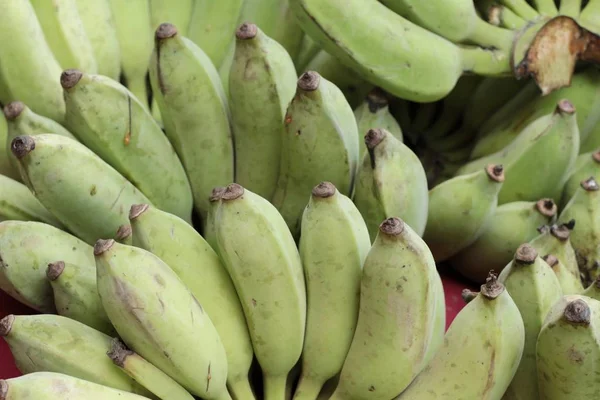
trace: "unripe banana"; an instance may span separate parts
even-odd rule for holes
[[[257,24],[243,23],[236,32],[236,50],[229,78],[229,100],[231,108],[233,130],[235,134],[235,146],[236,182],[251,191],[267,199],[271,199],[277,183],[281,153],[281,144],[283,133],[283,123],[287,107],[295,94],[297,77],[293,61],[283,47],[264,33]]]
[[[46,275],[52,287],[56,309],[58,314],[80,322],[101,332],[107,335],[115,335],[115,330],[107,316],[102,305],[97,289],[95,268],[57,261],[48,264]]]
[[[64,121],[65,105],[58,79],[61,72],[61,68],[48,44],[30,1],[11,0],[5,2],[0,17],[0,35],[3,39],[0,43],[0,59],[11,62],[3,62],[0,66],[0,100],[4,105],[11,101],[19,100],[27,104],[37,113],[60,122]]]
[[[77,70],[67,70],[60,76],[67,106],[66,124],[83,143],[130,181],[158,207],[190,221],[192,208],[192,193],[185,171],[172,146],[152,117],[130,91],[117,82],[103,76],[87,74]]]
[[[56,309],[54,303],[52,289],[45,275],[46,266],[60,258],[72,263],[93,269],[94,263],[92,247],[77,238],[50,225],[38,222],[5,221],[0,223],[0,278],[0,288],[5,292],[22,303],[42,313],[54,313]]]
[[[481,292],[458,313],[445,335],[443,346],[433,359],[402,394],[395,399],[400,400],[408,400],[469,399],[477,399],[500,400],[508,387],[519,365],[524,347],[525,335],[524,324],[518,308],[503,285],[496,280],[496,276],[491,274],[486,283],[481,286]]]
[[[227,354],[228,368],[228,387],[233,397],[240,399],[252,399],[253,395],[248,380],[248,375],[253,356],[252,346],[241,305],[233,284],[219,257],[202,237],[188,224],[178,217],[147,205],[135,205],[131,207],[130,218],[133,231],[133,245],[153,253],[168,265],[186,285],[210,317],[221,338]]]
[[[556,276],[546,262],[542,260],[535,248],[528,244],[522,244],[517,250],[513,260],[503,270],[499,277],[499,281],[503,283],[517,306],[523,319],[525,330],[525,343],[522,357],[516,373],[503,398],[504,399],[526,400],[539,398],[537,379],[536,354],[536,346],[537,338],[547,314],[552,307],[562,296],[562,289]]]
[[[591,298],[600,301],[600,277],[599,275],[581,294],[583,295]]]
[[[307,291],[307,318],[302,361],[302,374],[294,396],[295,400],[315,400],[326,381],[340,372],[351,344],[358,317],[361,278],[363,264],[371,245],[367,227],[360,213],[350,199],[338,192],[334,185],[328,182],[323,182],[313,188],[312,194],[303,214],[299,249],[304,271]]]
[[[600,302],[585,296],[572,295],[565,296],[554,305],[548,314],[537,340],[537,362],[540,399],[549,400],[568,400],[591,399],[596,398],[598,391],[598,380],[600,361],[600,340],[598,333],[600,322]]]
[[[502,165],[494,165],[490,164],[476,172],[450,179],[438,185],[429,191],[428,216],[426,228],[423,237],[431,250],[437,262],[448,259],[473,243],[482,235],[489,225],[497,208],[498,195],[504,183],[504,170]]]
[[[452,257],[449,261],[455,270],[474,282],[483,283],[490,270],[500,272],[509,263],[515,250],[520,244],[531,241],[539,234],[537,230],[539,226],[553,222],[557,212],[557,205],[550,199],[541,199],[536,202],[515,202],[503,204],[497,208],[487,228],[475,242]]]
[[[266,400],[280,400],[285,397],[287,376],[300,357],[303,344],[306,320],[306,297],[304,277],[300,257],[292,236],[284,220],[271,203],[237,184],[230,184],[222,195],[214,220],[215,232],[220,254],[236,289],[244,311],[256,357],[262,369]],[[255,230],[259,227],[264,227],[259,232]]]
[[[217,241],[216,236],[216,229],[215,224],[216,212],[220,203],[222,194],[225,192],[226,188],[224,187],[217,187],[213,189],[211,195],[209,199],[210,204],[208,209],[207,216],[204,221],[203,232],[202,236],[214,251],[218,254],[219,250]]]
[[[0,174],[17,181],[21,181],[20,175],[18,170],[12,163],[12,156],[10,150],[10,145],[7,141],[8,130],[8,126],[6,118],[2,111],[0,114]]]
[[[110,337],[90,327],[69,318],[50,314],[26,315],[21,316],[9,315],[0,320],[0,334],[8,344],[19,370],[24,374],[43,371],[67,374],[74,377],[129,392],[145,395],[150,393],[114,366],[106,356],[106,352],[110,349]]]
[[[178,153],[188,175],[193,194],[195,208],[204,218],[208,207],[208,199],[213,187],[227,184],[234,180],[234,153],[227,101],[217,71],[203,51],[192,42],[180,34],[175,26],[170,24],[161,24],[155,34],[155,48],[152,54],[150,66],[150,74],[153,90],[160,108],[167,136]],[[187,220],[187,216],[164,209]]]
[[[348,196],[352,187],[358,162],[358,133],[353,111],[338,88],[314,71],[305,72],[298,80],[296,94],[287,109],[285,120],[285,132],[283,137],[280,170],[277,187],[271,201],[282,215],[293,235],[298,235],[301,216],[313,187],[322,181],[328,181],[335,185],[341,194]]]
[[[398,140],[389,132],[383,129],[370,129],[365,136],[364,142],[368,151],[363,157],[357,175],[353,198],[356,205],[363,215],[373,242],[378,234],[381,221],[394,216],[398,216],[415,231],[417,235],[422,236],[427,222],[428,204],[428,195],[427,178],[420,160],[408,147]]]
[[[389,399],[401,393],[422,370],[435,333],[437,300],[443,293],[438,293],[435,281],[439,279],[434,260],[424,241],[402,220],[396,217],[387,219],[381,224],[378,235],[365,260],[360,289],[360,303],[357,326],[350,348],[342,369],[339,383],[331,399]]]
[[[375,88],[367,94],[363,103],[354,110],[354,114],[357,124],[359,137],[361,140],[368,131],[375,128],[384,129],[389,132],[397,139],[401,142],[403,142],[402,130],[399,124],[390,112],[388,100],[385,93],[380,88]],[[365,146],[359,146],[359,160],[362,160],[367,149]]]
[[[591,176],[600,177],[600,149],[596,150],[596,151],[588,153],[580,154],[577,158],[575,165],[572,169],[569,177],[563,188],[562,197],[562,202],[563,207],[566,205],[580,187],[581,182]]]
[[[147,198],[115,170],[82,144],[69,138],[53,134],[42,134],[34,136],[19,136],[12,141],[11,150],[18,161],[21,174],[30,190],[35,194],[36,198],[72,232],[86,242],[92,244],[100,237],[113,237],[119,226],[127,222],[128,210],[132,204],[150,202]],[[59,255],[48,262],[63,258]]]
[[[151,29],[154,31],[163,23],[169,23],[179,28],[182,32],[187,33],[189,28],[190,22],[195,0],[179,0],[174,2],[169,0],[150,0]]]
[[[120,339],[116,338],[111,341],[111,347],[107,354],[114,364],[122,370],[126,374],[149,390],[161,400],[194,400],[191,394],[158,368],[147,361],[134,352],[128,349]]]
[[[226,389],[227,365],[226,355],[220,338],[210,318],[198,301],[171,268],[156,256],[142,249],[117,243],[110,239],[97,241],[94,247],[97,271],[97,287],[105,311],[119,335],[130,348],[163,371],[191,393],[206,399],[231,399]]]

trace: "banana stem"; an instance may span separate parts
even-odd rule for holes
[[[502,28],[492,25],[485,21],[477,17],[475,24],[475,28],[473,32],[470,36],[470,40],[483,47],[489,47],[503,51],[508,53],[511,50],[515,34],[510,30]]]
[[[227,387],[232,396],[236,399],[243,399],[254,400],[255,396],[253,392],[248,379],[241,379],[235,382],[228,382]]]
[[[265,374],[264,379],[264,400],[281,400],[286,398],[286,394],[287,376],[270,376]]]
[[[302,375],[300,379],[299,383],[294,395],[293,400],[316,400],[323,386],[324,382],[320,380],[315,379]]]
[[[559,12],[555,4],[554,0],[534,0],[533,2],[536,9],[541,15],[552,16],[556,16]],[[561,0],[561,8],[563,3],[565,3],[565,0]]]
[[[526,20],[534,20],[536,19],[541,15],[524,0],[500,0],[500,3],[508,7],[515,13]]]
[[[561,0],[559,14],[567,16],[574,18],[578,18],[581,12],[582,0]]]
[[[522,29],[527,23],[527,21],[516,14],[506,6],[499,6],[494,7],[494,15],[498,20],[498,24],[502,27],[509,29],[516,30]],[[492,18],[492,12],[490,12],[490,18]]]
[[[473,73],[484,76],[505,76],[511,74],[510,59],[507,53],[499,51],[493,51],[487,50],[477,47],[473,47],[459,46],[462,53],[463,61],[463,71]]]

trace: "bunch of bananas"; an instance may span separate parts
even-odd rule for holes
[[[40,313],[7,316],[0,320],[0,331],[24,376],[0,381],[0,400],[193,400],[281,400],[596,399],[600,390],[600,76],[600,0],[244,0],[6,0],[0,16],[0,145],[0,289]],[[464,291],[465,306],[446,331],[445,296],[437,268],[452,268],[480,286],[480,292]]]

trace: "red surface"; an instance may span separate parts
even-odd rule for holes
[[[461,294],[462,290],[466,287],[474,288],[452,272],[443,272],[442,276],[444,287],[446,302],[447,319],[446,321],[448,327],[456,315],[464,306]],[[0,340],[0,379],[7,379],[21,375],[14,364],[13,358],[7,345],[4,340]],[[0,290],[0,319],[9,314],[32,314],[34,311],[16,301]]]

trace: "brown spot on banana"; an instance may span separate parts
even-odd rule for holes
[[[6,118],[6,119],[11,121],[17,119],[21,114],[24,111],[25,107],[24,103],[23,103],[19,101],[14,101],[9,103],[5,106],[3,111]]]
[[[12,314],[5,316],[1,321],[0,319],[0,336],[2,337],[6,337],[11,331],[15,318],[16,317]]]
[[[136,354],[132,350],[128,349],[126,345],[118,338],[113,338],[111,341],[111,349],[107,352],[107,356],[111,359],[113,363],[121,368],[124,368],[127,357],[131,355]]]
[[[35,149],[35,142],[32,136],[18,136],[12,140],[11,145],[11,151],[17,159],[22,159],[32,151]]]

